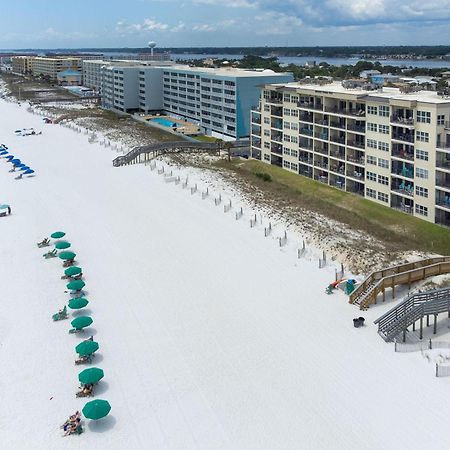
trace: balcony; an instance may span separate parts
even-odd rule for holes
[[[326,106],[325,111],[333,114],[344,115],[355,117],[365,117],[365,110],[362,108],[358,109],[348,108],[340,108],[336,106],[334,107],[327,107]]]
[[[271,140],[277,142],[282,142],[283,134],[278,132],[272,132],[271,135]]]
[[[252,126],[252,130],[251,133],[252,135],[261,136],[261,128],[256,126]]]
[[[312,178],[313,176],[312,168],[301,164],[299,164],[299,174],[309,178]]]
[[[271,122],[271,127],[277,129],[282,130],[283,128],[283,121],[279,119],[272,119]]]
[[[392,181],[391,186],[391,190],[397,193],[398,194],[409,197],[414,197],[414,184],[410,182],[401,179],[393,178]]]
[[[336,151],[330,151],[330,155],[331,157],[345,161],[345,153],[344,151],[340,152]]]
[[[283,99],[280,97],[271,97],[266,99],[265,98],[266,103],[281,105],[283,103]],[[229,96],[232,98],[235,98],[234,94],[233,96]]]
[[[299,121],[310,123],[313,123],[313,115],[311,114],[306,114],[304,113],[299,115]]]
[[[450,227],[450,211],[436,209],[435,220],[436,223],[443,226]]]
[[[329,166],[327,161],[325,160],[318,160],[313,162],[315,167],[320,167],[322,169],[328,170]]]
[[[321,182],[325,184],[328,184],[328,176],[324,174],[318,174],[314,176],[314,178],[315,180]]]
[[[317,145],[315,146],[314,147],[314,151],[317,153],[319,153],[324,155],[328,155],[328,148],[323,146]]]
[[[251,145],[252,147],[261,148],[261,139],[257,138],[252,136],[251,139]]]
[[[450,210],[450,193],[446,193],[441,191],[436,191],[436,205],[446,209]]]
[[[314,134],[313,129],[311,128],[300,128],[299,133],[300,135],[311,136],[311,138]]]
[[[310,150],[314,149],[313,148],[312,140],[302,139],[300,139],[299,142],[299,148]]]
[[[333,142],[338,144],[345,145],[345,136],[332,136],[334,135],[330,136],[330,140]]]
[[[392,161],[392,168],[391,173],[395,175],[401,176],[401,177],[413,179],[414,177],[414,167],[412,164],[406,163],[401,163],[396,161]]]
[[[364,156],[352,155],[348,155],[347,157],[347,161],[352,163],[360,165],[365,166],[365,160]]]
[[[359,181],[347,180],[346,185],[346,191],[349,192],[359,195],[364,196],[364,185],[363,183]]]
[[[317,111],[323,111],[323,105],[322,103],[304,102],[298,102],[297,105],[300,108],[305,109],[309,109]]]
[[[316,119],[314,122],[315,124],[320,126],[323,127],[328,127],[329,125],[329,121],[325,119]]]
[[[330,165],[330,170],[335,173],[340,175],[344,175],[345,173],[345,165],[343,164],[336,164],[332,162]]]
[[[348,131],[352,131],[353,132],[365,134],[366,130],[365,126],[359,125],[348,125],[347,128]]]
[[[339,189],[345,190],[345,178],[337,176],[330,176],[330,178],[329,185],[335,187]]]
[[[438,141],[436,145],[437,149],[442,150],[448,152],[450,152],[450,142],[440,142]]]
[[[363,141],[352,140],[348,140],[347,142],[347,146],[349,146],[362,149],[364,150],[365,148],[365,142]]]
[[[450,154],[449,157],[445,158],[437,156],[436,163],[436,167],[439,168],[450,171]]]
[[[392,139],[395,140],[401,141],[403,142],[414,143],[414,134],[412,133],[403,133],[396,132],[392,133]]]
[[[252,146],[251,151],[251,157],[254,159],[262,160],[261,150],[257,149]]]
[[[445,174],[441,172],[437,172],[436,175],[436,186],[438,186],[447,190],[450,191],[450,174]]]
[[[259,117],[253,117],[252,115],[252,123],[257,124],[261,124],[261,119],[260,115]]]
[[[414,201],[411,199],[400,196],[394,193],[392,194],[391,195],[391,207],[395,209],[399,210],[408,214],[413,214],[414,210]]]
[[[271,155],[271,164],[274,165],[279,166],[277,167],[282,167],[282,158],[279,156],[275,155]]]
[[[396,158],[410,161],[414,161],[414,148],[403,144],[395,144],[395,142],[392,146],[392,150],[391,155]]]
[[[314,134],[315,138],[328,141],[328,133],[327,131],[323,131],[321,132],[317,132]]]
[[[279,107],[276,107],[272,106],[271,111],[271,115],[274,116],[279,117],[283,117],[283,108]]]
[[[342,122],[330,121],[330,127],[341,129],[345,130],[346,128],[345,122]]]
[[[391,115],[390,118],[390,122],[395,125],[409,128],[413,128],[414,126],[414,121],[413,117],[405,117],[397,115]]]
[[[300,155],[299,157],[299,161],[304,163],[312,165],[313,163],[313,158],[305,155]]]
[[[280,155],[284,154],[283,153],[283,146],[281,144],[277,144],[273,143],[271,145],[271,152]]]
[[[349,169],[347,169],[346,176],[356,179],[362,182],[364,181],[364,170],[355,168],[355,170]]]

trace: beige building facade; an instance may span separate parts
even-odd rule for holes
[[[393,87],[371,92],[361,89],[347,89],[337,82],[320,86],[295,83],[272,85],[266,85],[262,91],[259,108],[252,110],[252,157],[343,190],[357,194],[386,206],[394,208],[428,221],[450,227],[450,99],[439,96],[436,92],[422,91],[406,94]]]
[[[37,76],[39,75],[49,77],[50,80],[56,81],[58,73],[63,71],[70,70],[82,71],[82,58],[68,57],[55,58],[45,57],[34,57],[32,64],[32,71],[33,75]]]
[[[14,73],[27,74],[32,74],[34,56],[15,56],[11,58],[12,69]]]

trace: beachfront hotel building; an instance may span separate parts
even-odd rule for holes
[[[421,91],[403,94],[398,88],[385,88],[374,91],[346,88],[344,83],[334,82],[330,84],[320,85],[295,83],[267,85],[263,88],[258,107],[251,111],[252,130],[251,135],[252,157],[340,189],[357,194],[386,206],[398,209],[425,220],[450,227],[450,100],[432,91]]]
[[[11,59],[12,71],[17,74],[30,74],[32,73],[33,65],[33,61],[35,58],[35,56],[27,56],[23,55],[25,56],[15,56],[11,57]]]
[[[36,76],[41,76],[48,77],[50,80],[55,81],[57,80],[57,74],[64,71],[68,70],[81,71],[82,67],[82,59],[77,57],[35,57],[32,62],[32,74]]]
[[[252,106],[258,102],[262,85],[269,83],[285,83],[293,80],[292,74],[230,68],[200,68],[178,65],[170,61],[163,63],[156,61],[83,61],[84,85],[98,91],[101,95],[103,107],[127,113],[167,114],[173,117],[190,121],[200,127],[205,134],[228,138],[241,138],[248,137],[250,133],[250,111]]]

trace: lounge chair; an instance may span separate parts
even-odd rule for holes
[[[65,306],[62,310],[52,316],[53,320],[53,321],[57,321],[67,319],[68,317],[67,311],[67,307]]]
[[[20,173],[16,178],[15,176],[15,180],[18,180],[23,178],[23,173]]]
[[[41,242],[37,243],[37,245],[39,248],[46,247],[50,245],[50,240],[48,238],[44,238]]]
[[[43,255],[43,257],[47,259],[56,257],[57,255],[57,250],[55,249],[53,250],[52,250]]]
[[[75,334],[83,331],[83,329],[81,328],[74,328],[69,330],[69,334]]]
[[[74,264],[74,260],[73,259],[71,260],[65,260],[63,264],[63,267],[69,267],[73,265]]]
[[[94,390],[93,385],[85,385],[80,387],[78,392],[76,393],[76,397],[92,397],[94,394]]]
[[[86,356],[80,356],[79,359],[75,360],[75,363],[76,365],[87,364],[92,362],[93,354]]]

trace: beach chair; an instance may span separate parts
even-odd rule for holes
[[[20,173],[16,178],[15,176],[15,180],[18,180],[23,178],[23,173]]]
[[[73,328],[69,330],[69,334],[75,334],[83,331],[83,329],[81,328]]]
[[[50,240],[48,238],[44,238],[41,242],[37,243],[37,245],[39,248],[46,247],[50,245]]]
[[[68,267],[72,266],[74,264],[74,260],[73,259],[71,260],[65,260],[63,263],[63,267],[67,268]]]
[[[51,251],[50,251],[43,255],[44,258],[46,259],[53,258],[57,256],[57,250],[55,249]]]
[[[90,354],[92,355],[85,356],[81,356],[76,360],[75,361],[75,365],[79,365],[91,363],[94,355]]]
[[[67,311],[67,307],[65,306],[62,310],[52,316],[53,321],[57,321],[67,319],[68,317]]]
[[[86,385],[80,387],[78,392],[76,393],[76,397],[79,398],[86,397],[90,397],[94,396],[94,389],[93,385]]]

